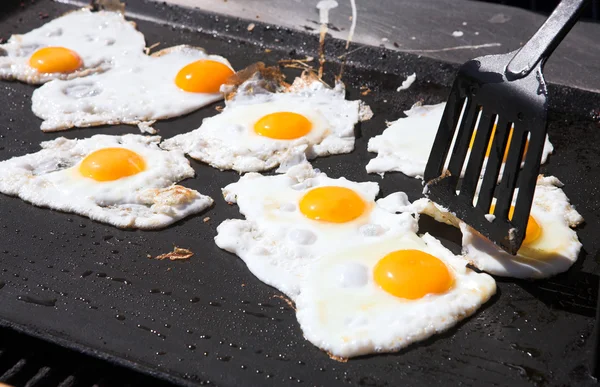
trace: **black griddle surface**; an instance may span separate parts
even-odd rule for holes
[[[253,277],[240,259],[217,248],[213,242],[217,225],[226,218],[240,218],[237,207],[225,204],[219,189],[239,178],[235,172],[221,172],[192,160],[197,176],[182,183],[216,199],[214,208],[159,232],[123,231],[79,216],[34,207],[16,198],[0,195],[0,324],[178,383],[230,385],[361,385],[366,386],[456,384],[475,385],[585,385],[594,382],[588,375],[597,275],[599,247],[598,190],[600,133],[590,115],[600,99],[595,95],[565,88],[552,87],[554,110],[549,130],[556,151],[543,171],[557,176],[566,184],[564,190],[587,221],[578,232],[584,247],[578,262],[569,272],[551,280],[534,282],[498,280],[498,294],[472,317],[447,332],[395,354],[363,357],[344,363],[336,362],[303,339],[292,309],[278,297],[279,293]],[[366,152],[367,139],[383,131],[386,121],[397,119],[419,98],[430,104],[444,101],[455,66],[368,46],[351,55],[345,79],[349,99],[364,99],[372,108],[376,117],[360,126],[354,153],[315,160],[313,165],[332,176],[380,182],[382,196],[401,189],[413,200],[420,196],[421,182],[395,173],[383,178],[365,173],[364,166],[374,155]],[[136,20],[149,45],[160,41],[160,48],[186,43],[204,47],[211,53],[225,55],[237,69],[260,60],[273,65],[279,59],[316,53],[316,37],[260,24],[258,19],[252,33],[247,31],[248,22],[152,3],[129,1],[128,9],[144,17]],[[0,160],[40,150],[39,142],[62,136],[76,139],[100,133],[111,134],[137,133],[136,127],[121,126],[80,129],[44,135],[29,107],[34,86],[0,81]],[[28,1],[3,3],[0,13],[0,36],[6,38],[12,33],[25,32],[74,7],[62,4]],[[217,113],[214,104],[184,117],[158,123],[156,127],[165,138],[197,128],[203,118]],[[424,218],[421,231],[430,231],[456,252],[459,248],[459,231]],[[174,245],[192,249],[196,254],[190,260],[177,262],[151,260],[146,257],[170,251]],[[395,92],[406,75],[416,71],[419,80],[406,92]],[[341,42],[329,42],[330,53],[341,53]],[[368,86],[372,92],[361,97],[359,87]],[[174,26],[200,27],[197,31]]]

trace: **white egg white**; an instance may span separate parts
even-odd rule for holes
[[[0,162],[0,193],[16,196],[35,205],[86,216],[94,220],[123,228],[156,229],[164,227],[192,214],[201,212],[212,204],[212,199],[193,190],[173,184],[181,180],[195,176],[194,172],[185,156],[179,152],[162,150],[157,146],[160,140],[158,136],[150,137],[129,134],[122,136],[97,135],[86,139],[69,140],[63,137],[41,143],[42,150],[38,152]],[[136,174],[111,181],[98,181],[82,175],[79,170],[79,165],[86,156],[96,150],[113,147],[129,149],[144,158],[146,169]]]
[[[175,46],[161,51],[149,56],[143,55],[132,57],[111,71],[82,78],[63,81],[57,80],[46,84],[35,91],[32,98],[32,109],[35,115],[43,119],[41,129],[48,132],[63,130],[74,127],[84,127],[108,124],[124,124],[139,125],[142,131],[155,132],[149,125],[156,120],[184,115],[223,98],[222,93],[196,93],[184,91],[177,86],[174,81],[178,72],[188,64],[203,59],[217,61],[231,67],[228,61],[220,56],[208,55],[203,49],[189,46]]]
[[[332,90],[316,79],[309,80],[298,78],[291,87],[272,92],[261,88],[255,76],[238,86],[238,91],[233,99],[226,101],[226,107],[219,115],[205,119],[199,129],[165,140],[161,145],[164,149],[179,149],[194,158],[222,170],[235,170],[239,172],[257,172],[271,169],[301,155],[306,155],[309,159],[317,157],[351,152],[354,148],[354,126],[359,122],[370,118],[372,114],[366,105],[359,101],[346,101],[344,85],[339,83]],[[296,139],[286,140],[273,139],[257,134],[254,130],[254,125],[261,117],[276,112],[291,112],[303,115],[312,123],[312,130],[307,134]]]
[[[126,20],[121,13],[105,11],[93,12],[86,7],[66,14],[49,22],[38,28],[21,35],[14,35],[4,44],[0,45],[0,79],[16,79],[27,83],[38,84],[44,83],[54,79],[70,79],[85,76],[92,73],[106,71],[127,58],[141,56],[145,47],[144,36],[135,28],[135,24]],[[75,52],[81,57],[83,64],[81,68],[71,73],[42,73],[29,65],[29,57],[38,49],[51,46],[67,48]]]
[[[228,202],[238,204],[241,213],[245,216],[246,220],[234,219],[226,220],[218,226],[215,241],[219,247],[237,255],[246,263],[250,271],[263,282],[275,287],[294,300],[298,294],[300,281],[307,276],[309,266],[323,254],[352,246],[374,242],[411,231],[416,233],[417,223],[410,213],[396,214],[411,207],[405,193],[396,193],[374,202],[379,190],[378,184],[373,182],[356,183],[343,178],[333,179],[314,169],[307,162],[288,169],[288,173],[272,176],[264,176],[257,173],[249,173],[241,177],[239,181],[224,188],[223,193]],[[309,219],[299,211],[299,201],[310,189],[321,186],[339,186],[352,189],[367,203],[368,209],[362,216],[346,223],[329,223]]]
[[[404,112],[408,117],[401,118],[391,123],[389,127],[384,130],[382,134],[371,138],[368,143],[368,151],[377,153],[376,157],[370,160],[366,167],[367,172],[383,174],[392,171],[401,172],[411,177],[422,178],[446,104],[442,103],[435,105],[424,105],[416,104],[409,110]],[[553,151],[553,147],[547,135],[541,162],[545,163],[548,157]]]
[[[562,183],[554,176],[545,177],[539,176],[537,183],[530,215],[536,220],[542,230],[539,238],[527,244],[523,244],[515,256],[509,254],[490,241],[442,207],[431,202],[426,199],[421,199],[413,203],[415,211],[427,214],[442,222],[453,225],[461,229],[462,237],[463,255],[472,265],[483,271],[499,276],[528,279],[535,279],[546,278],[568,270],[576,261],[582,246],[576,232],[572,229],[583,222],[583,218],[570,203],[568,198],[561,189]]]
[[[471,315],[497,291],[495,281],[487,274],[477,273],[466,267],[463,259],[454,255],[436,239],[428,234],[419,237],[414,233],[408,232],[401,236],[338,251],[331,255],[324,256],[312,265],[310,273],[301,284],[301,291],[296,301],[297,317],[305,338],[335,358],[347,358],[374,353],[393,352],[448,329],[461,320]],[[416,249],[432,255],[444,262],[454,279],[453,285],[447,292],[440,294],[429,294],[414,300],[399,298],[383,290],[374,280],[373,269],[380,259],[394,250]]]

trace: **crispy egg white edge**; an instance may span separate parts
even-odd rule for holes
[[[13,196],[18,196],[23,200],[38,206],[81,215],[97,221],[123,228],[156,229],[164,227],[192,214],[200,212],[212,205],[214,199],[182,186],[174,185],[175,181],[164,181],[163,186],[141,189],[136,194],[137,203],[121,203],[106,207],[99,206],[90,197],[75,201],[52,194],[59,193],[43,175],[53,171],[44,171],[47,165],[59,165],[63,158],[77,158],[76,166],[85,156],[76,148],[78,142],[85,141],[93,143],[108,139],[108,146],[126,145],[132,143],[148,146],[159,152],[163,152],[157,146],[160,136],[149,137],[128,134],[123,136],[113,136],[99,135],[80,140],[69,140],[61,137],[54,140],[43,142],[41,151],[13,158],[0,162],[0,192]],[[171,155],[180,159],[183,166],[176,177],[181,179],[194,176],[194,172],[184,155],[176,152]],[[145,217],[137,217],[130,212],[144,212]],[[42,175],[35,176],[37,168]],[[111,139],[118,141],[112,143]],[[61,172],[67,169],[56,171]]]

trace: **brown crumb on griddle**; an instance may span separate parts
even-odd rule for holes
[[[360,88],[362,97],[363,96],[365,96],[371,93],[372,90],[367,86],[361,86]]]
[[[160,42],[157,42],[149,46],[144,49],[146,55],[150,55],[150,52],[155,48],[161,44]]]
[[[203,220],[204,223],[208,222],[210,219],[210,217],[205,217]]]
[[[254,23],[250,23],[247,27],[248,32],[249,31],[251,31],[255,28],[255,24]]]
[[[216,111],[221,112],[224,110],[224,106],[218,105],[220,106],[216,106],[215,109]]]
[[[273,51],[270,49],[265,49],[264,51],[265,53],[269,53]]]
[[[146,256],[148,259],[152,259],[153,258],[151,254],[147,254]]]
[[[315,59],[312,57],[308,56],[304,59],[287,59],[279,60],[278,63],[281,66],[285,68],[292,68],[305,70],[308,69],[313,69],[312,65],[311,65],[307,62],[311,62]]]
[[[329,357],[333,360],[343,363],[344,363],[348,362],[348,358],[346,358],[334,355],[329,352],[326,352]]]
[[[168,259],[172,261],[177,260],[182,260],[191,258],[194,254],[191,250],[174,246],[174,250],[171,252],[159,255],[154,259],[161,260]]]
[[[273,298],[278,298],[286,302],[290,308],[292,308],[295,312],[296,310],[296,308],[294,302],[288,298],[282,295],[274,295]]]

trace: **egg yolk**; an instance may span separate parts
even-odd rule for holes
[[[307,217],[314,220],[336,223],[342,223],[350,221],[359,217],[365,212],[367,206],[363,199],[354,191],[344,187],[332,186],[316,187],[308,192],[301,198],[299,205],[300,212]]]
[[[218,93],[221,87],[233,73],[233,70],[223,63],[211,60],[198,60],[187,65],[180,70],[176,76],[175,80],[175,84],[181,89],[188,92],[201,93]]]
[[[83,159],[79,167],[80,173],[84,176],[91,178],[97,181],[111,181],[137,174],[145,169],[145,161],[140,155],[130,150],[123,148],[105,148],[93,152]]]
[[[490,143],[489,141],[488,147],[486,151],[486,157],[489,157],[490,155],[496,130],[496,125],[493,126],[490,138]],[[503,162],[507,162],[506,161],[508,154],[508,150],[511,142],[514,130],[515,129],[511,128],[508,138],[505,152],[503,158]],[[472,135],[470,142],[469,148],[471,149],[473,147],[475,139],[476,131]],[[529,141],[527,140],[525,144],[525,147],[523,155],[527,153]]]
[[[523,245],[526,245],[532,243],[540,237],[542,230],[536,220],[531,216],[529,216],[528,223],[526,229],[525,236],[523,240]],[[514,206],[511,206],[509,212],[509,219],[513,220],[512,219],[515,210]],[[490,208],[490,214],[494,214],[495,206],[493,203]]]
[[[255,132],[262,136],[280,140],[286,140],[295,139],[303,136],[310,132],[312,128],[312,123],[303,115],[291,112],[276,112],[264,116],[255,123],[254,128]]]
[[[83,61],[77,53],[69,49],[62,47],[44,47],[34,52],[29,59],[29,65],[42,73],[69,73],[78,69],[83,65]]]
[[[399,250],[391,253],[380,259],[374,268],[373,275],[374,281],[385,291],[397,297],[414,300],[421,298],[428,294],[439,294],[444,293],[450,289],[454,281],[452,276],[445,263],[439,259],[429,254],[419,250]]]

